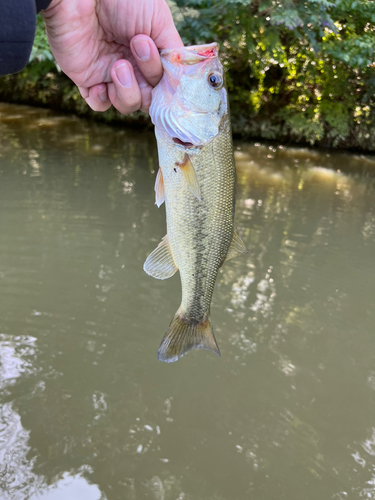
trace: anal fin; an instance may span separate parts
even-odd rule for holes
[[[240,237],[236,229],[234,229],[232,239],[226,258],[224,262],[225,262],[242,254],[250,253],[249,251]]]
[[[189,157],[187,153],[186,153],[183,161],[176,164],[180,169],[192,193],[201,201],[201,196],[199,184],[195,170]]]
[[[168,236],[166,235],[159,244],[157,248],[148,256],[144,264],[143,268],[145,272],[155,278],[160,279],[166,279],[174,275],[178,269],[175,263],[169,247]]]

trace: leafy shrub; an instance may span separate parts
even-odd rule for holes
[[[375,2],[338,0],[334,3],[326,0],[299,1],[287,0],[176,0],[173,4],[176,23],[185,43],[192,44],[216,41],[220,43],[227,76],[235,133],[266,138],[290,139],[339,146],[374,148],[367,141],[364,145],[363,137],[370,134],[375,126],[372,115],[360,123],[355,118],[357,108],[362,109],[367,106],[374,110],[375,76],[374,52],[375,42]]]
[[[375,67],[374,58],[375,36],[375,3],[364,0],[298,0],[168,0],[177,27],[185,44],[196,44],[217,41],[221,47],[222,59],[226,70],[234,133],[246,137],[294,141],[374,150],[375,124]],[[22,95],[22,101],[58,106],[84,114],[99,116],[107,120],[127,120],[113,110],[100,115],[90,111],[74,86],[59,70],[48,47],[42,19],[38,19],[36,38],[29,66],[19,75],[0,80],[0,98],[10,98],[7,83],[12,82],[12,98]],[[145,122],[138,113],[134,120]]]

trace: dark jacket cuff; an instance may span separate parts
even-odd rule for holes
[[[4,75],[20,71],[27,64],[31,51],[35,34],[36,24],[36,9],[35,0],[20,0],[14,1],[4,0],[0,0],[0,75]]]
[[[52,0],[35,0],[37,13],[38,13],[42,10],[43,10],[47,9],[50,4]]]

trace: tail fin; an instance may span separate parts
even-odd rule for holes
[[[220,356],[220,351],[216,342],[213,331],[210,316],[205,320],[199,323],[195,322],[193,323],[184,316],[177,312],[170,324],[168,329],[160,345],[158,353],[158,360],[166,362],[174,362],[186,354],[189,350],[196,349],[204,349],[209,350]]]

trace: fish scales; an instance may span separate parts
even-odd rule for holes
[[[178,269],[180,273],[182,292],[181,304],[166,333],[159,349],[158,359],[169,362],[175,361],[191,349],[204,348],[220,354],[213,332],[210,316],[210,306],[218,271],[226,259],[246,251],[234,228],[235,182],[235,169],[229,113],[223,71],[217,57],[218,48],[216,44],[165,51],[161,53],[164,70],[163,79],[154,90],[150,113],[154,124],[158,147],[160,169],[156,184],[156,201],[159,206],[164,200],[166,205],[167,235],[147,259],[144,268],[147,273],[162,280],[173,275]]]
[[[182,288],[182,307],[187,317],[198,322],[204,315],[208,314],[217,273],[226,256],[233,235],[233,223],[235,171],[233,157],[230,153],[231,149],[231,136],[229,123],[223,133],[212,140],[208,147],[190,160],[196,172],[201,191],[201,202],[193,195],[179,170],[175,173],[176,154],[173,145],[164,144],[160,149],[167,148],[165,163],[161,161],[164,181],[167,221],[167,233],[172,254],[180,273]]]

